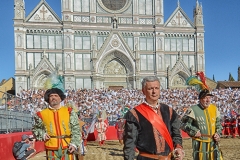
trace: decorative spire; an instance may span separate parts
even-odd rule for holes
[[[202,3],[200,6],[198,0],[196,0],[196,5],[195,14],[198,15],[202,15]]]
[[[18,19],[24,19],[25,17],[25,5],[24,0],[15,0],[14,3],[14,7],[15,17],[13,18]]]
[[[196,0],[196,6],[194,10],[194,22],[197,27],[199,26],[203,26],[203,18],[202,5],[199,5],[199,4],[198,0]]]
[[[178,0],[178,4],[177,2],[178,7],[180,7],[180,0]]]

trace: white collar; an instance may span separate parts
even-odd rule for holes
[[[158,109],[159,105],[159,101],[156,106],[151,105],[144,99],[143,103],[144,103],[153,109]]]
[[[63,106],[59,105],[61,106],[57,108],[54,108],[49,105],[49,108],[53,110],[57,110],[61,108]]]

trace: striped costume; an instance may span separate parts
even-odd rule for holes
[[[47,108],[37,113],[35,117],[35,124],[33,128],[33,133],[36,137],[37,140],[44,141],[44,137],[46,133],[51,137],[49,140],[45,141],[45,145],[47,157],[47,160],[76,160],[76,158],[74,154],[70,154],[68,151],[68,145],[70,144],[76,147],[79,147],[81,142],[81,137],[80,128],[77,115],[72,109],[71,107],[65,107],[63,106],[58,109],[53,109]]]
[[[192,106],[186,111],[186,113],[182,119],[183,125],[182,123],[182,128],[191,138],[192,136],[193,157],[194,160],[222,160],[222,158],[221,154],[219,150],[218,143],[213,141],[213,136],[216,132],[217,133],[221,136],[222,127],[220,121],[220,113],[215,105],[211,104],[210,104],[208,108],[204,109],[203,108],[200,104]],[[198,138],[194,137],[199,130],[202,136],[202,137]]]

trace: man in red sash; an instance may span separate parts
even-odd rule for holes
[[[182,160],[184,156],[182,145],[182,139],[180,129],[180,122],[178,114],[170,107],[167,105],[159,102],[160,92],[160,82],[158,78],[154,76],[150,76],[144,78],[142,82],[142,91],[145,96],[145,101],[128,112],[125,117],[126,121],[123,140],[124,142],[124,146],[123,150],[124,154],[124,160],[134,160],[135,156],[135,147],[140,151],[136,160],[152,160],[156,159],[161,160],[170,160],[173,152],[176,160]]]

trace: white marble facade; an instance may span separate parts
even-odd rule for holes
[[[193,23],[181,7],[180,2],[176,0],[176,8],[168,19],[164,22],[164,11],[163,4],[164,0],[62,0],[62,15],[57,15],[53,9],[48,5],[47,0],[39,0],[38,4],[29,15],[25,15],[25,5],[23,0],[15,0],[14,12],[15,62],[15,72],[16,94],[22,89],[37,88],[42,88],[45,80],[50,73],[56,72],[64,77],[64,84],[66,89],[92,88],[107,88],[113,86],[121,86],[125,88],[141,88],[141,81],[143,77],[150,75],[156,75],[161,81],[161,88],[185,88],[185,80],[192,74],[197,71],[205,71],[204,42],[204,31],[202,7],[197,0],[194,12],[194,19]]]

